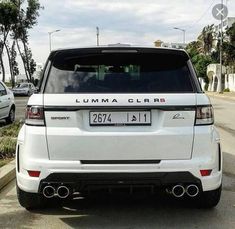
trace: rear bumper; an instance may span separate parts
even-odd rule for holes
[[[47,162],[37,161],[28,161],[26,168],[29,170],[39,170],[41,173],[39,178],[30,177],[25,169],[21,168],[17,173],[17,182],[20,189],[29,192],[36,193],[41,192],[42,188],[45,184],[51,183],[58,184],[65,183],[78,191],[82,191],[87,189],[93,185],[100,186],[149,185],[158,187],[172,185],[180,183],[181,184],[197,184],[203,192],[216,189],[221,185],[222,177],[222,171],[218,171],[217,169],[213,169],[213,166],[208,163],[201,168],[212,168],[212,172],[210,176],[202,177],[200,174],[201,163],[190,160],[181,161],[177,160],[173,161],[162,161],[158,164],[136,164],[112,165],[108,164],[96,165],[83,165],[78,162],[80,161],[70,162],[50,161],[49,159]]]

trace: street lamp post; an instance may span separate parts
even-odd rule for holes
[[[186,30],[181,28],[175,27],[174,28],[174,29],[179,30],[183,32],[183,44],[185,44],[185,42]]]
[[[222,51],[223,47],[223,19],[224,19],[222,15],[220,17],[220,79],[219,83],[218,87],[219,85],[218,89],[219,93],[222,93],[222,85],[223,69],[223,49]],[[221,5],[223,5],[223,0],[221,0]]]
[[[97,46],[99,46],[99,27],[97,25],[96,30],[97,42]]]
[[[61,30],[53,30],[55,31],[48,32],[49,36],[49,43],[50,53],[52,48],[51,40],[51,36],[52,34],[60,31]]]

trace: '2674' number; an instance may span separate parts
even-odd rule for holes
[[[103,123],[110,122],[110,124],[112,120],[111,119],[111,114],[104,114],[98,113],[100,114],[93,114],[93,123]]]

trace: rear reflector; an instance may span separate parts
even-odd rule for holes
[[[209,176],[211,174],[212,170],[200,170],[201,176]]]
[[[29,171],[28,169],[28,173],[30,177],[39,177],[40,175],[40,171]]]

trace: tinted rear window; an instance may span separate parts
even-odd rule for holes
[[[190,78],[190,72],[185,57],[180,55],[151,53],[110,53],[84,54],[71,55],[63,53],[63,54],[58,53],[54,58],[45,89],[45,93],[188,93],[193,92],[193,89]]]

